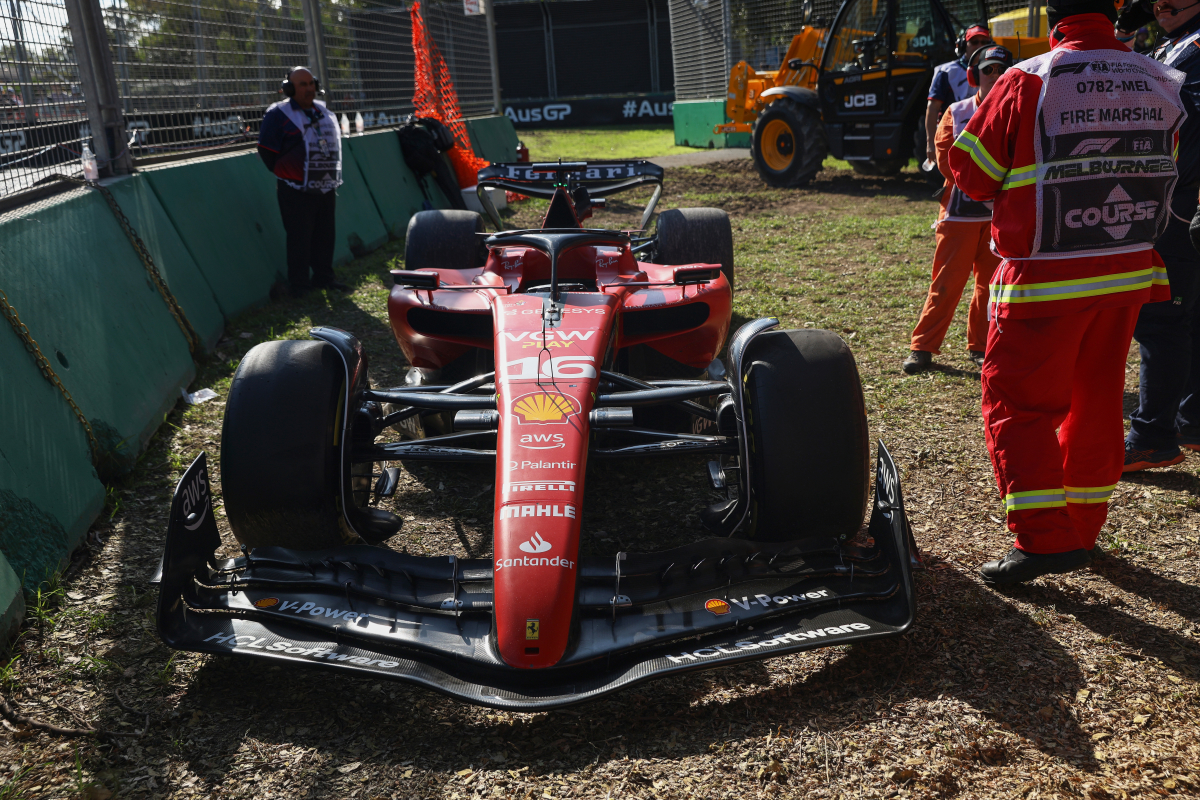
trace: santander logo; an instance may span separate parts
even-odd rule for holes
[[[536,531],[529,541],[521,543],[519,546],[522,551],[533,554],[542,553],[548,551],[552,548],[551,544],[543,539]]]

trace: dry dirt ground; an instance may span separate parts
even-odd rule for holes
[[[979,374],[968,359],[961,316],[932,372],[909,378],[898,369],[928,281],[934,202],[916,174],[878,180],[827,170],[806,191],[770,191],[742,161],[669,171],[663,207],[717,205],[733,216],[738,270],[736,321],[777,314],[788,327],[814,326],[838,331],[852,346],[864,381],[873,435],[887,442],[902,469],[909,510],[928,567],[917,574],[919,613],[904,638],[827,649],[653,682],[584,706],[550,713],[514,714],[475,708],[405,685],[248,661],[170,652],[155,636],[150,576],[161,551],[170,494],[184,467],[202,450],[218,465],[223,399],[239,359],[253,344],[272,338],[303,337],[310,324],[337,325],[363,338],[378,385],[398,384],[403,365],[386,321],[387,269],[403,261],[399,242],[344,269],[355,292],[277,303],[234,321],[192,388],[214,387],[219,399],[173,410],[134,472],[112,487],[109,505],[70,570],[32,602],[28,623],[0,672],[1,689],[22,712],[64,725],[87,724],[127,732],[150,729],[114,744],[15,730],[0,732],[0,798],[133,798],[808,797],[1073,797],[1200,796],[1197,680],[1200,676],[1199,458],[1121,481],[1101,541],[1107,557],[1093,568],[1001,593],[983,587],[974,568],[1010,546],[979,423]],[[699,459],[600,465],[591,473],[583,523],[585,548],[657,549],[702,534],[694,512],[712,499]],[[390,546],[416,553],[487,553],[490,545],[491,472],[420,466],[406,472],[394,505],[407,522]],[[631,224],[638,198],[626,196],[593,222],[602,225]],[[519,205],[513,224],[534,223],[539,205]],[[1136,387],[1136,359],[1130,359],[1128,392]]]

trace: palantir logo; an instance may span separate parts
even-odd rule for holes
[[[534,554],[548,552],[552,547],[551,543],[545,541],[537,531],[529,541],[521,543],[519,547],[523,552]]]

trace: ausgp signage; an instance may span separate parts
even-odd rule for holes
[[[505,103],[504,112],[517,128],[586,127],[596,125],[637,125],[656,124],[669,125],[673,118],[673,106],[674,98],[672,92],[604,97],[578,97],[549,100],[516,101]]]

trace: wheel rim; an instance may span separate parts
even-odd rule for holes
[[[786,121],[778,119],[768,121],[764,128],[761,138],[761,149],[764,161],[770,169],[781,172],[787,170],[791,165],[794,159],[796,146],[794,133],[791,127]]]

